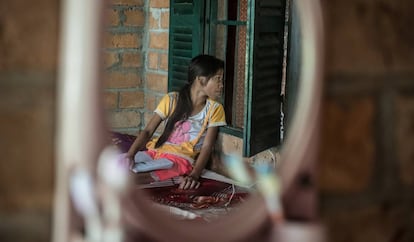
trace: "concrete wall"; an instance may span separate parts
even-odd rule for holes
[[[320,189],[320,213],[330,232],[329,241],[414,241],[414,192],[414,152],[412,148],[414,143],[414,37],[411,31],[411,13],[414,9],[412,0],[351,0],[347,1],[323,0],[327,34],[326,48],[327,56],[321,143],[318,168],[318,185]],[[49,241],[54,174],[54,134],[56,98],[57,45],[59,29],[59,1],[47,0],[27,1],[3,1],[0,5],[0,98],[0,146],[2,157],[0,175],[0,241]],[[117,130],[133,133],[140,129],[157,102],[166,89],[167,71],[166,31],[168,27],[168,1],[145,0],[112,0],[108,6],[108,27],[105,39],[104,60],[107,76],[105,80],[106,104],[109,111],[109,119],[119,123]],[[235,148],[240,146],[237,140],[223,139],[225,144]]]

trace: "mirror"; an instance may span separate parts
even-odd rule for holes
[[[102,114],[92,110],[100,110],[97,91],[98,83],[92,83],[88,86],[81,82],[74,81],[88,79],[97,80],[99,76],[98,68],[93,65],[88,67],[96,71],[84,76],[86,72],[82,67],[74,72],[70,65],[77,66],[70,60],[77,47],[65,42],[63,46],[68,48],[63,50],[61,100],[62,110],[67,110],[71,112],[60,114],[59,152],[60,152],[58,186],[63,187],[68,183],[68,174],[73,171],[73,167],[89,169],[94,174],[95,161],[87,163],[83,161],[94,161],[103,149],[105,139],[95,134],[105,134]],[[321,24],[319,3],[310,1],[297,1],[303,39],[301,48],[303,61],[300,73],[301,81],[297,100],[299,104],[295,112],[291,127],[282,152],[282,160],[290,163],[281,162],[278,169],[282,186],[281,191],[283,195],[290,187],[296,173],[304,161],[304,154],[312,153],[317,121],[319,106],[321,70]],[[213,223],[209,224],[185,221],[179,221],[171,216],[167,216],[164,211],[152,208],[146,199],[125,199],[121,210],[124,214],[129,229],[133,228],[137,231],[145,231],[147,236],[160,240],[164,240],[173,238],[179,241],[221,241],[236,240],[255,233],[267,220],[269,213],[262,196],[253,196],[240,206],[237,213],[230,214]],[[84,41],[75,43],[94,43],[96,32],[90,31],[91,36],[76,33],[75,29],[71,28],[70,19],[64,22],[66,36],[82,36]],[[86,63],[93,63],[100,48],[86,48],[82,54]],[[83,11],[90,11],[95,14],[85,14],[92,25],[98,23],[99,7],[97,13],[90,2],[91,6],[83,6]],[[77,97],[81,100],[90,100],[83,107],[73,111],[72,104],[66,97]],[[66,223],[60,229],[56,228],[56,234],[67,237],[73,228]],[[67,206],[68,189],[58,189],[63,206]],[[62,217],[64,222],[69,220],[70,208],[66,207],[55,216]],[[66,3],[67,17],[77,7],[71,3]],[[74,117],[80,117],[78,121],[69,123],[65,117],[79,113]],[[161,66],[162,55],[158,55],[156,65]],[[149,86],[151,82],[147,82],[147,90],[160,88],[156,86]],[[138,189],[134,195],[142,198],[144,194]],[[225,229],[226,234],[208,232]],[[127,55],[119,55],[114,56],[126,61]],[[75,73],[79,73],[79,77],[69,77]],[[159,36],[150,34],[154,41]],[[128,99],[128,95],[121,97],[123,101]],[[118,41],[113,36],[112,43]],[[103,197],[99,197],[102,201],[106,201]],[[136,36],[132,36],[132,43]],[[146,78],[155,78],[160,76],[150,77]],[[235,224],[239,226],[230,226]]]
[[[212,161],[207,166],[208,170],[219,174],[210,174],[210,181],[213,175],[218,179],[220,174],[230,179],[229,169],[225,166],[223,156],[234,153],[247,157],[245,162],[253,165],[260,162],[273,165],[279,161],[279,152],[283,139],[283,135],[287,132],[284,128],[289,113],[287,107],[293,105],[293,101],[287,105],[283,99],[294,101],[299,70],[300,46],[296,11],[292,11],[294,2],[276,1],[265,6],[260,10],[248,12],[250,2],[246,0],[234,1],[210,1],[201,7],[193,6],[193,16],[198,8],[202,21],[199,31],[205,33],[198,41],[194,35],[190,43],[182,37],[185,32],[183,23],[175,23],[182,17],[173,13],[186,10],[176,2],[171,5],[170,26],[162,29],[166,31],[172,30],[170,47],[171,51],[156,49],[166,57],[168,53],[170,58],[168,91],[174,90],[176,84],[178,90],[186,80],[186,65],[173,64],[183,60],[186,53],[181,49],[185,42],[187,48],[196,41],[204,42],[203,52],[211,54],[225,61],[224,92],[220,100],[225,110],[227,126],[221,128]],[[144,128],[161,98],[165,95],[164,91],[154,89],[151,85],[156,81],[147,76],[156,71],[161,76],[161,55],[143,45],[142,50],[148,50],[149,54],[144,56],[148,65],[136,70],[144,78],[142,87],[124,88],[111,84],[106,93],[117,97],[109,108],[110,116],[117,115],[112,128],[123,134],[115,133],[114,141],[125,153],[131,145],[133,137],[123,135],[128,133],[136,136],[136,130]],[[219,205],[227,204],[232,196],[231,201],[234,205],[248,196],[248,189],[254,186],[252,182],[245,187],[215,184],[217,196],[211,197],[209,193],[202,193],[200,188],[196,193],[178,193],[183,196],[192,196],[184,203],[165,198],[171,193],[177,197],[177,191],[169,192],[164,186],[165,194],[161,197],[161,188],[157,189],[154,200],[161,201],[166,204],[171,204],[199,214],[208,209],[200,209],[201,206],[214,206],[215,214],[226,214],[232,207],[220,207]],[[126,53],[120,53],[108,48],[106,52],[118,54],[119,61],[114,64],[109,64],[108,76],[113,82],[117,80],[112,74],[125,71]],[[148,28],[150,36],[161,28],[162,12],[155,15],[160,17],[154,29]],[[265,28],[261,27],[263,21],[274,21],[275,28]],[[122,124],[120,118],[125,118],[133,114],[131,124]],[[155,135],[160,135],[165,124],[161,124]],[[269,11],[265,17],[260,16],[260,11]],[[145,116],[138,128],[136,126],[143,114]],[[208,183],[204,180],[202,188],[206,188]],[[192,199],[202,204],[192,204]],[[194,196],[201,198],[203,202],[197,200]],[[188,51],[190,57],[195,53]],[[130,54],[127,49],[120,49]],[[197,209],[190,209],[189,204]],[[289,21],[285,15],[290,15]],[[169,184],[175,184],[172,179]],[[147,188],[150,192],[156,190]],[[208,216],[210,221],[210,214],[202,214]],[[163,78],[168,77],[165,72]],[[147,103],[151,99],[151,106]],[[228,192],[223,194],[222,189]],[[166,182],[159,185],[165,186]],[[125,9],[124,14],[129,13]]]

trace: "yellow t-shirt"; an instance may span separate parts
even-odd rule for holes
[[[153,139],[146,145],[147,149],[154,150],[165,153],[169,153],[180,156],[187,159],[191,162],[193,162],[195,158],[200,152],[207,130],[210,127],[222,126],[226,125],[224,107],[219,103],[211,99],[207,99],[204,108],[199,113],[192,116],[185,120],[177,122],[175,128],[166,142],[158,148],[154,148],[158,138]],[[175,107],[178,96],[178,92],[172,92],[165,95],[162,99],[154,112],[160,116],[164,120],[168,118],[172,113]]]

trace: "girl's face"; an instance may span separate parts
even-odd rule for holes
[[[223,80],[223,76],[224,72],[223,69],[220,69],[216,74],[209,79],[204,87],[205,92],[210,98],[215,100],[221,97],[223,90],[224,85]]]

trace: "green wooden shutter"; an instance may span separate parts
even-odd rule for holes
[[[286,5],[285,0],[252,0],[251,3],[249,17],[249,34],[250,38],[249,42],[248,79],[248,96],[244,134],[244,156],[252,156],[266,149],[280,144],[280,100],[283,60],[284,29],[285,21],[285,9]]]
[[[187,69],[191,58],[201,53],[203,49],[202,42],[203,44],[203,21],[204,17],[203,15],[204,1],[196,0],[170,0],[170,17],[169,40],[169,63],[168,86],[168,91],[178,91],[187,81]]]
[[[294,1],[290,1],[289,8],[289,32],[288,36],[289,38],[288,42],[289,42],[287,53],[287,58],[286,87],[286,93],[284,106],[285,116],[285,133],[289,133],[289,124],[291,123],[296,103],[299,84],[301,61],[301,39],[302,41],[301,33],[301,29],[299,19],[299,13],[298,13],[296,0]]]

